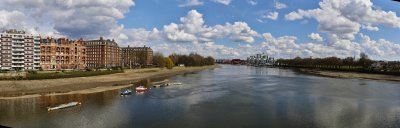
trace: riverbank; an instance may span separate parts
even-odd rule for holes
[[[377,74],[362,73],[354,72],[333,71],[322,70],[310,69],[298,69],[298,71],[304,73],[314,75],[329,77],[344,78],[350,78],[365,79],[376,80],[395,81],[400,82],[400,77],[398,76],[389,75]]]
[[[44,96],[54,95],[73,94],[82,94],[93,93],[124,88],[132,86],[131,82],[134,83],[144,79],[163,77],[171,76],[180,74],[189,73],[195,72],[208,69],[217,68],[217,64],[212,66],[192,67],[174,67],[172,70],[166,69],[153,68],[149,69],[143,69],[127,70],[123,73],[118,73],[114,74],[97,76],[60,79],[36,80],[0,81],[0,99],[5,99],[26,98]]]

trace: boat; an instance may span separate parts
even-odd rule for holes
[[[125,90],[120,93],[121,96],[126,95],[128,95],[132,94],[132,91],[128,89]]]
[[[82,104],[79,102],[69,102],[71,103],[63,104],[59,105],[55,107],[48,107],[48,111],[51,111],[60,109],[67,108],[80,105]]]
[[[157,88],[161,87],[161,85],[155,85],[152,87]]]
[[[182,83],[178,83],[180,82],[176,83],[169,83],[169,85],[182,85]]]
[[[136,93],[137,92],[147,91],[149,89],[143,86],[139,86],[134,89],[136,89]]]

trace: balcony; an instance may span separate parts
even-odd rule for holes
[[[13,36],[9,35],[1,35],[2,38],[11,38]]]
[[[24,59],[24,57],[15,57],[13,55],[12,59],[14,60],[15,59]]]
[[[25,66],[23,65],[13,65],[10,67],[15,68],[23,68]]]
[[[24,41],[16,40],[12,40],[12,43],[15,44],[24,44]]]
[[[24,51],[24,49],[17,48],[19,49],[15,48],[11,50],[14,51]]]
[[[24,55],[24,53],[12,53],[12,55]]]
[[[15,48],[24,48],[24,45],[14,45],[13,43],[12,47]]]
[[[12,61],[12,63],[20,63],[21,64],[22,63],[23,65],[24,61]]]
[[[20,36],[22,37],[16,36],[11,38],[14,39],[24,39],[24,37]]]

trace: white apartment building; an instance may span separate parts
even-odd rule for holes
[[[40,36],[37,35],[27,34],[23,31],[18,31],[15,29],[12,29],[5,31],[2,33],[0,33],[0,69],[3,70],[38,70],[40,67]]]

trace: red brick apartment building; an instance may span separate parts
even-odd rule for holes
[[[85,46],[87,47],[87,51],[88,61],[87,63],[88,67],[95,68],[109,68],[114,67],[121,66],[121,50],[117,43],[113,40],[108,39],[106,40],[101,37],[100,38],[99,40],[93,40],[85,41]]]
[[[153,50],[149,47],[143,46],[145,47],[131,47],[130,46],[122,48],[122,66],[126,67],[130,67],[130,68],[138,66],[145,66],[152,65],[153,54]]]
[[[42,39],[41,41],[40,52],[40,63],[43,70],[54,70],[69,69],[82,70],[86,68],[87,62],[86,48],[85,43],[82,39],[76,40],[75,41],[63,38],[56,39],[50,38],[46,38],[48,39]]]

